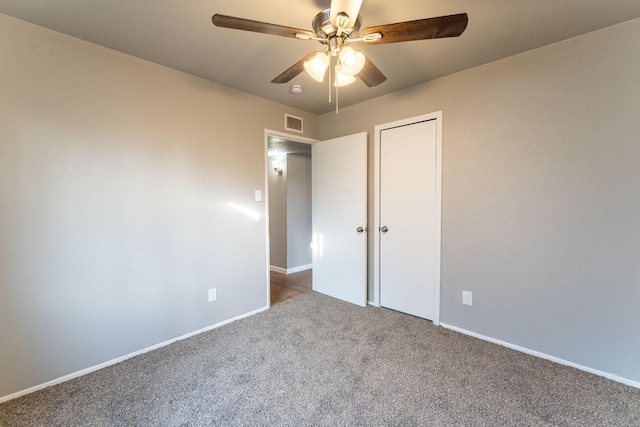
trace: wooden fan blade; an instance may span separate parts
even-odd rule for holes
[[[271,81],[271,83],[280,84],[289,82],[291,80],[302,72],[304,71],[304,63],[314,57],[318,52],[311,52],[304,57]]]
[[[380,40],[369,41],[363,40],[369,45],[383,44],[408,41],[461,36],[466,28],[468,21],[468,17],[466,13],[417,20],[366,28],[361,32],[360,36],[364,37],[368,34],[379,33],[383,35]]]
[[[312,37],[316,37],[314,33],[310,31],[268,23],[241,18],[218,14],[214,14],[212,18],[213,25],[220,27],[242,30],[293,38],[296,38],[296,33],[298,33]]]
[[[363,68],[357,75],[368,87],[373,87],[378,85],[382,83],[388,79],[365,55],[365,64]]]

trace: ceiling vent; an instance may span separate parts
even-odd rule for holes
[[[285,130],[297,132],[302,133],[303,131],[303,119],[300,117],[293,116],[285,113]]]

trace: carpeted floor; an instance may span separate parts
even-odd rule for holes
[[[435,326],[430,322],[385,309],[357,307],[316,293],[312,293],[279,304],[266,311],[56,386],[45,389],[0,405],[0,426],[376,426],[544,426],[559,425],[582,426],[640,426],[640,390]]]

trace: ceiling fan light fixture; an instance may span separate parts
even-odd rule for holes
[[[458,37],[466,30],[469,16],[465,13],[406,21],[366,28],[360,33],[361,19],[359,12],[364,0],[330,0],[330,8],[322,11],[315,16],[312,22],[313,32],[307,30],[219,14],[213,15],[212,20],[214,26],[304,40],[315,40],[325,46],[324,50],[309,53],[271,81],[276,84],[287,83],[305,70],[317,82],[323,82],[325,75],[329,69],[329,102],[331,102],[331,85],[335,86],[336,102],[336,113],[338,106],[338,87],[354,83],[356,74],[369,87],[377,86],[387,80],[386,76],[361,52],[349,48],[348,44],[358,42],[374,45],[440,38]],[[335,65],[335,77],[331,76],[331,67]]]
[[[324,76],[329,65],[330,61],[329,57],[323,52],[318,52],[313,58],[308,61],[304,62],[304,68],[311,77],[316,81],[321,82],[324,80]]]
[[[345,74],[341,69],[340,65],[336,65],[335,70],[335,74],[334,87],[343,87],[351,84],[355,82],[356,78],[352,75]]]
[[[346,47],[341,50],[339,57],[341,65],[341,71],[345,74],[350,76],[354,76],[362,70],[365,64],[365,57],[363,53],[357,51],[350,47]]]

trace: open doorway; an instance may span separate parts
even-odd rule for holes
[[[270,304],[272,305],[310,292],[312,288],[312,254],[311,250],[312,228],[312,195],[311,146],[313,141],[300,139],[296,137],[274,132],[267,132],[266,136],[269,227],[269,244]]]

